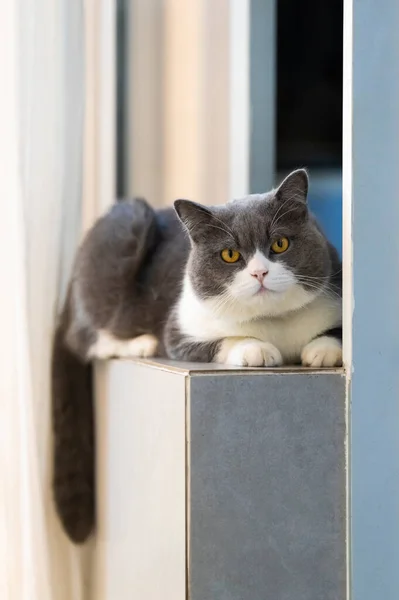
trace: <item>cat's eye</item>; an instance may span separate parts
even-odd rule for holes
[[[271,246],[271,248],[272,252],[277,254],[285,252],[288,248],[289,246],[289,242],[288,238],[284,237],[283,237],[274,241],[274,242]]]
[[[241,255],[240,254],[237,250],[227,248],[221,251],[221,257],[225,263],[235,263],[239,260]]]

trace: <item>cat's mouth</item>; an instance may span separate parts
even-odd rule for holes
[[[257,296],[267,294],[269,291],[266,287],[262,286],[255,292],[256,297]]]
[[[257,296],[262,296],[266,294],[271,294],[276,293],[263,285],[259,287],[259,288],[255,293],[254,295]]]

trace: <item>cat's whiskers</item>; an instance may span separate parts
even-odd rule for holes
[[[329,276],[324,277],[295,275],[298,284],[302,285],[306,285],[310,290],[318,295],[323,294],[328,297],[335,301],[337,300],[341,300],[341,296],[339,292],[333,289],[335,287],[339,290],[338,286],[334,286],[334,284],[326,283],[330,278]],[[277,283],[281,285],[292,284],[292,279],[285,277],[275,277],[274,280]],[[320,285],[316,285],[319,281]]]
[[[306,277],[301,276],[297,276],[298,282],[305,285],[312,290],[316,291],[320,294],[322,293],[328,296],[332,299],[337,300],[341,300],[341,294],[333,289],[332,289],[331,285],[321,282],[321,285],[317,285],[317,282],[307,280]]]
[[[248,278],[248,281],[236,283],[234,287],[235,293],[238,293],[238,296],[241,292],[245,291],[247,292],[252,289],[252,284],[251,286],[252,281]]]
[[[235,245],[236,244],[236,240],[234,236],[230,232],[223,228],[215,225],[209,224],[207,224],[207,227],[210,227],[218,229],[224,232],[225,233],[234,240]]]
[[[337,285],[330,282],[331,278],[331,276],[316,276],[300,275],[296,275],[297,280],[307,281],[315,283],[319,282],[323,284],[326,280],[328,284],[329,284],[335,287],[339,287]]]
[[[278,222],[288,214],[297,210],[296,208],[292,208],[286,211],[281,215],[280,215],[278,219],[274,221],[273,226],[274,228],[278,223]],[[272,225],[270,228],[270,231],[272,231]]]
[[[223,228],[227,228],[232,236],[233,237],[235,237],[233,232],[229,226],[215,215],[215,214],[212,213],[212,218],[220,223],[225,227]]]
[[[281,212],[288,202],[293,202],[291,201],[297,202],[301,202],[303,201],[297,199],[294,194],[292,195],[287,198],[278,208],[273,218],[269,228],[271,230],[274,225],[275,225],[277,217]]]
[[[336,275],[337,275],[343,270],[341,269],[338,270],[330,275],[321,276],[323,275],[317,276],[309,276],[311,275],[297,276],[299,277],[303,277],[308,279],[317,280],[329,280]]]
[[[233,308],[237,302],[235,298],[231,296],[228,289],[224,293],[219,296],[214,304],[213,303],[212,309],[215,314],[219,315],[224,312],[229,308]]]
[[[289,197],[279,206],[276,212],[273,217],[270,225],[270,229],[272,229],[273,226],[276,218],[277,218],[281,211],[288,202],[292,200],[292,197]]]
[[[206,226],[218,229],[222,231],[234,240],[234,244],[236,244],[236,240],[232,233],[225,229],[218,226],[207,223]],[[187,222],[186,227],[187,225],[188,230],[192,233],[194,229],[200,225],[200,223],[195,223],[192,226],[190,222]]]

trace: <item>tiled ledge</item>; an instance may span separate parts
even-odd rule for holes
[[[345,382],[342,370],[313,370],[298,368],[266,369],[235,369],[222,366],[153,361],[111,361],[97,366],[98,468],[99,525],[97,552],[96,600],[130,599],[151,600],[299,600],[344,600],[346,587]]]

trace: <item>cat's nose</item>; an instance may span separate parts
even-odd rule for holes
[[[261,284],[268,273],[268,270],[264,268],[265,269],[259,269],[251,271],[251,275],[257,279]]]

